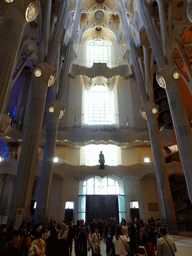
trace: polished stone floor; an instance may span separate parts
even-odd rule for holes
[[[174,241],[177,247],[177,251],[176,256],[192,256],[192,232],[191,234],[187,234],[178,236],[170,236]],[[101,241],[101,254],[102,256],[106,256],[106,247],[104,241]],[[88,256],[92,256],[92,251],[88,252]],[[72,256],[75,256],[74,249],[73,247],[73,249]]]
[[[192,256],[192,236],[188,237],[189,236],[170,236],[174,241],[177,247],[177,251],[176,256]]]

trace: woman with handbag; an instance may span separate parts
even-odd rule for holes
[[[124,235],[123,234],[123,229],[121,225],[117,225],[115,235],[113,238],[113,243],[115,250],[115,255],[122,256],[126,256],[128,253],[129,246],[127,237]]]

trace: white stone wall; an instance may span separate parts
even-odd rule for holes
[[[49,220],[52,219],[56,221],[57,222],[63,221],[64,219],[64,205],[63,194],[65,190],[62,178],[56,175],[53,175],[53,177],[51,187],[49,205],[49,210],[48,217],[49,215]]]
[[[128,118],[129,126],[132,127],[138,127],[140,128],[147,127],[146,121],[143,120],[140,114],[141,101],[135,78],[131,78],[126,80],[123,78],[118,77],[117,80],[117,92],[118,96],[119,116],[119,124],[123,126],[127,126],[127,116]]]
[[[125,200],[126,216],[126,220],[128,220],[131,218],[130,207],[130,202],[133,201],[138,201],[139,203],[139,208],[140,218],[143,219],[144,219],[143,203],[142,198],[141,189],[140,180],[135,177],[131,175],[128,175],[123,178],[124,186]]]
[[[148,220],[146,219],[153,217],[154,219],[162,217],[161,216],[160,205],[159,200],[157,186],[155,176],[146,175],[142,180],[141,178],[141,188],[142,194],[143,208],[145,219],[146,222]],[[158,205],[158,211],[150,211],[149,208],[148,203],[157,203]]]
[[[81,123],[82,111],[82,81],[81,77],[79,77],[75,79],[70,79],[69,95],[68,104],[68,109],[66,110],[68,113],[68,115],[67,126],[71,127],[74,126],[74,119],[76,116],[77,124],[78,125],[82,124]]]

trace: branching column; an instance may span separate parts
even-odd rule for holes
[[[192,156],[192,136],[190,127],[186,111],[183,102],[180,89],[180,81],[177,69],[175,67],[172,63],[175,63],[172,57],[167,58],[167,56],[163,54],[163,47],[162,43],[158,38],[154,29],[154,27],[151,21],[150,13],[148,8],[146,0],[139,0],[138,3],[148,38],[159,69],[157,73],[159,82],[166,91],[167,97],[169,104],[171,114],[177,141],[180,154],[185,177],[189,195],[191,201],[192,203]],[[168,47],[167,44],[167,39],[166,42],[166,47]],[[161,6],[159,3],[159,9]],[[162,2],[158,0],[157,2]],[[169,61],[169,63],[166,62]]]
[[[3,60],[0,64],[0,114],[3,112],[9,85],[13,75],[14,70],[16,66],[17,57],[19,50],[24,31],[26,24],[36,18],[38,11],[32,19],[27,20],[26,12],[28,7],[32,0],[17,0],[19,1],[14,1],[10,3],[5,3],[3,0],[2,6],[3,20],[0,26],[0,59]]]
[[[159,133],[157,120],[159,111],[157,106],[155,105],[153,101],[149,100],[146,92],[145,85],[139,63],[139,59],[134,42],[133,42],[131,30],[129,24],[125,10],[124,2],[121,0],[119,0],[120,5],[122,10],[118,10],[124,31],[125,37],[128,44],[133,65],[136,77],[136,79],[139,90],[142,103],[141,110],[141,115],[147,122],[148,129],[150,138],[152,152],[153,156],[153,160],[155,168],[156,179],[158,191],[159,198],[161,209],[162,217],[166,219],[167,225],[169,232],[174,234],[178,233],[176,219],[172,197],[164,158],[163,149],[161,143],[160,135]],[[149,74],[147,72],[147,68],[145,73],[148,77]],[[147,86],[149,87],[152,85],[148,84]]]
[[[32,72],[30,71],[32,70],[27,67],[25,67],[22,72],[21,75],[22,79],[23,77],[22,85],[19,96],[15,118],[16,124],[15,128],[21,130],[22,130],[23,123],[24,119],[24,113],[25,111],[28,94],[31,81]]]
[[[27,221],[29,213],[31,198],[32,193],[36,167],[38,146],[40,136],[46,98],[48,86],[52,84],[52,80],[55,72],[55,67],[51,66],[46,63],[42,63],[37,65],[32,78],[32,82],[31,89],[29,97],[29,101],[25,117],[24,128],[23,126],[24,133],[23,137],[21,154],[18,167],[14,190],[9,217],[9,222],[14,221],[15,215],[17,208],[22,208],[24,213],[22,218]]]
[[[67,91],[69,86],[68,81],[68,75],[71,65],[73,57],[73,49],[74,41],[76,37],[77,29],[81,12],[80,3],[81,5],[82,0],[77,1],[75,21],[73,27],[72,37],[70,39],[66,48],[65,58],[61,72],[61,74],[58,78],[60,81],[58,93],[53,89],[50,93],[51,102],[50,102],[48,107],[49,111],[48,123],[46,133],[46,140],[44,150],[43,160],[39,185],[38,192],[37,201],[37,205],[35,213],[35,223],[39,223],[39,221],[44,221],[48,220],[49,199],[50,191],[50,187],[52,182],[53,168],[53,160],[55,151],[58,123],[59,119],[64,115],[65,109],[63,102],[64,97],[66,97],[66,89]],[[53,55],[53,51],[52,54],[48,54],[52,60]],[[64,25],[64,34],[66,29]],[[59,34],[62,35],[62,29]]]
[[[23,216],[23,220],[28,220],[29,215],[29,211],[36,168],[38,145],[41,133],[42,123],[43,119],[48,88],[54,84],[56,76],[56,70],[54,66],[56,61],[55,49],[58,49],[60,43],[61,37],[60,33],[59,33],[63,26],[69,4],[69,1],[65,1],[61,2],[59,12],[59,18],[55,30],[55,35],[51,40],[49,48],[48,45],[48,37],[50,33],[49,29],[51,17],[51,0],[47,0],[44,17],[42,38],[39,59],[39,64],[35,67],[32,79],[31,92],[30,90],[26,115],[24,126],[24,131],[21,155],[19,163],[16,182],[12,201],[11,212],[9,218],[9,222],[14,220],[17,208],[22,208],[24,213]]]

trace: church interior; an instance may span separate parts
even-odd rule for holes
[[[120,222],[122,218],[128,220],[135,217],[145,220],[163,218],[173,233],[186,230],[186,220],[192,223],[192,136],[191,132],[192,114],[192,6],[191,0],[40,0],[1,0],[0,7],[0,224],[15,222],[16,226],[22,221],[45,222],[51,219],[56,221],[85,219],[89,222],[94,218],[104,219],[114,217]]]

